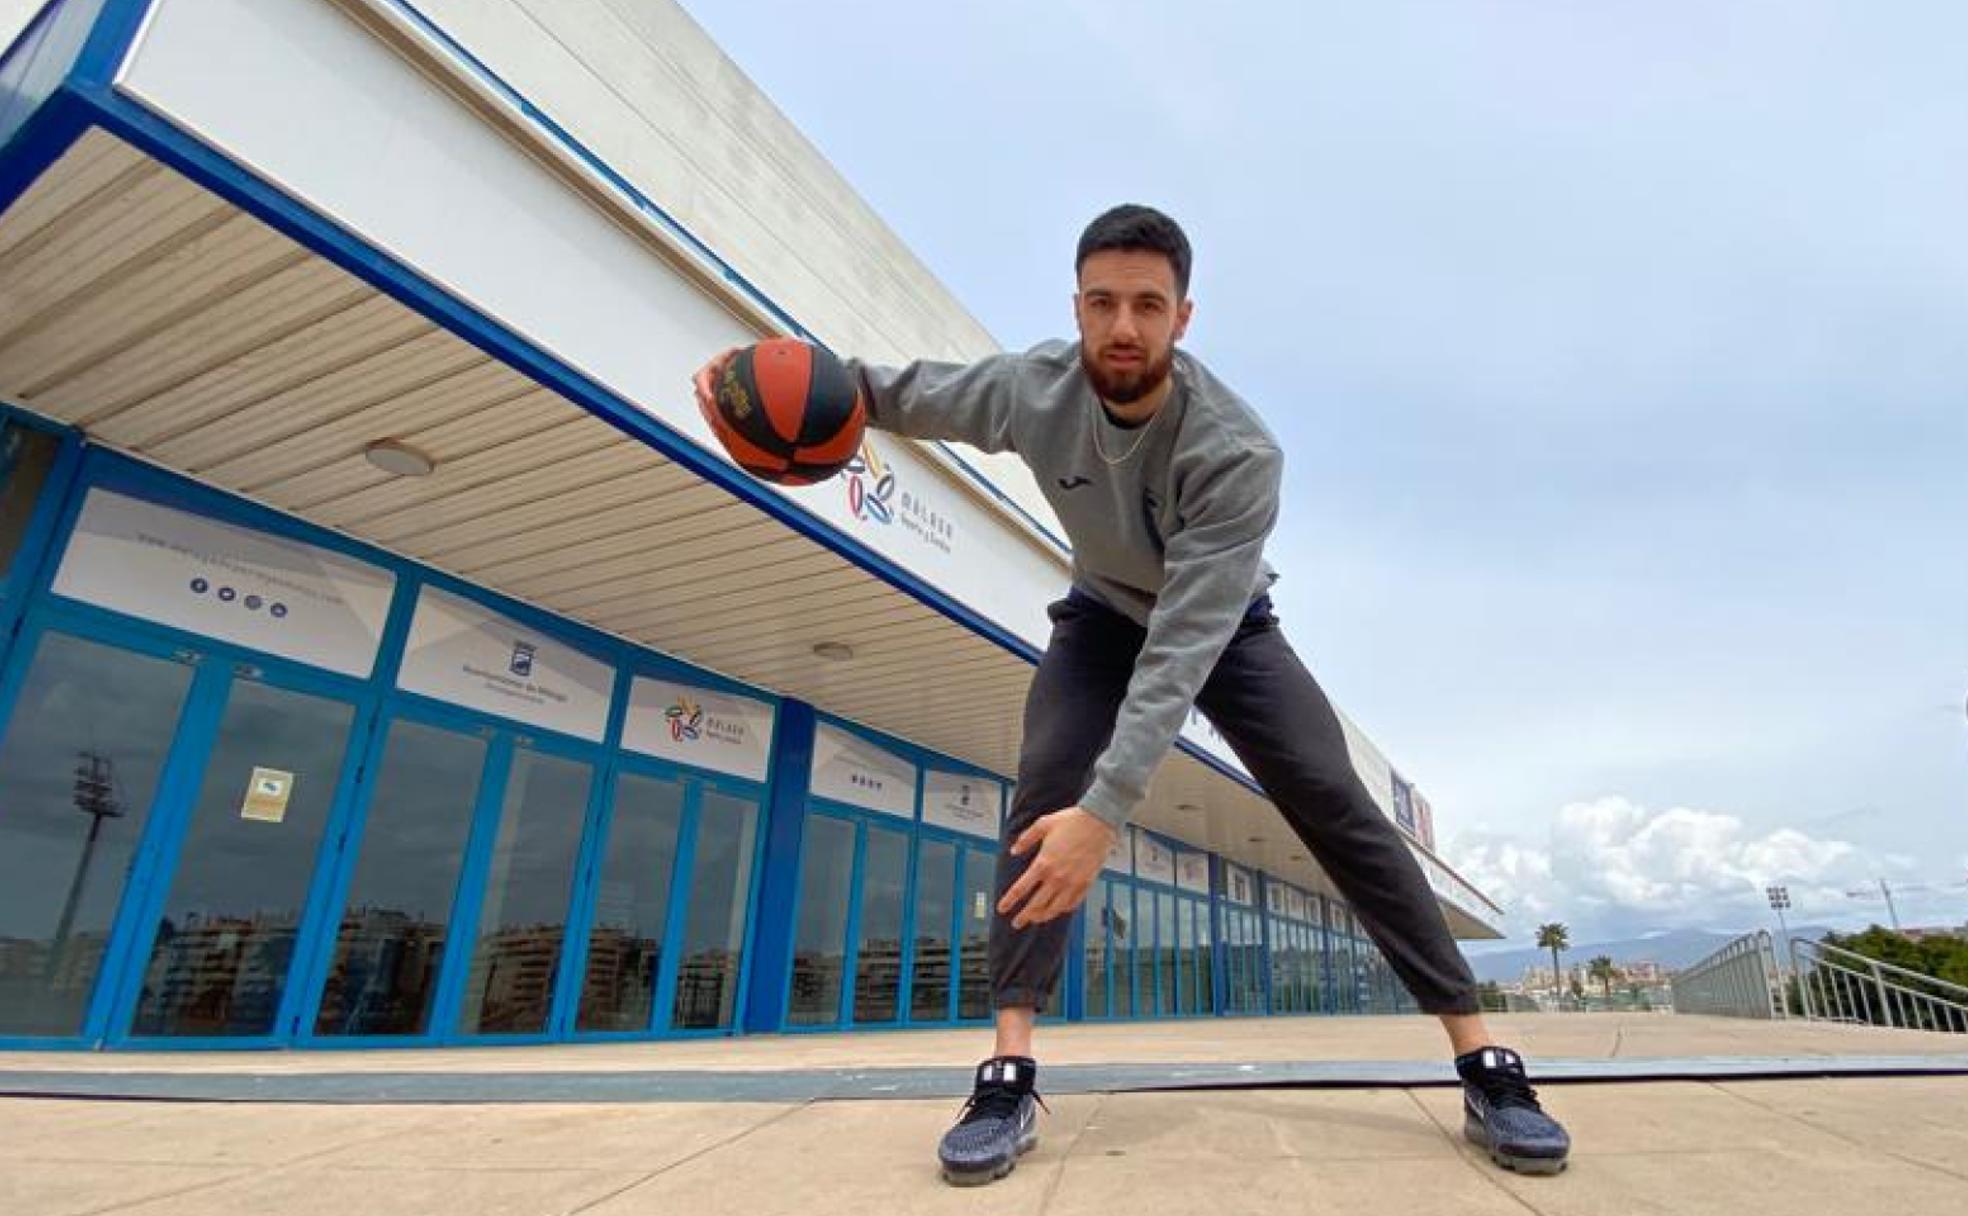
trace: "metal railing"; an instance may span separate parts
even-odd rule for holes
[[[1771,1020],[1785,1016],[1780,975],[1770,934],[1765,930],[1736,939],[1670,979],[1674,1012]]]
[[[1968,1034],[1968,988],[1890,964],[1826,943],[1793,938],[1789,946],[1795,989],[1791,1004],[1805,1019]]]

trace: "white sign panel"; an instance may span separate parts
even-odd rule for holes
[[[1003,801],[1003,787],[994,780],[930,769],[924,777],[923,822],[959,832],[992,840],[999,838]]]
[[[573,648],[551,640],[531,628],[437,588],[425,586],[420,593],[397,683],[403,690],[598,742],[604,737],[614,681],[613,668]]]
[[[679,763],[763,782],[768,777],[775,712],[773,705],[759,699],[647,677],[634,678],[621,741],[625,748]]]
[[[816,730],[810,790],[812,795],[901,817],[914,818],[917,771],[916,765],[845,731],[823,723]]]
[[[1172,850],[1152,837],[1136,830],[1136,853],[1137,875],[1143,879],[1173,885],[1175,881],[1175,858]]]
[[[1177,857],[1177,885],[1183,890],[1205,895],[1210,893],[1209,856],[1205,853],[1184,851]]]
[[[395,586],[395,576],[381,568],[316,547],[101,489],[90,490],[52,587],[58,594],[144,619],[353,676],[366,677],[372,670]]]
[[[1244,906],[1251,906],[1254,902],[1254,884],[1248,871],[1233,865],[1225,865],[1226,895],[1231,902]]]

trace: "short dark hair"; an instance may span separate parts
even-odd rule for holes
[[[1110,209],[1094,219],[1083,232],[1078,245],[1075,267],[1077,275],[1092,254],[1110,251],[1136,251],[1162,254],[1168,258],[1173,270],[1179,298],[1186,298],[1192,266],[1192,251],[1186,235],[1174,220],[1154,208],[1136,204],[1123,204]]]

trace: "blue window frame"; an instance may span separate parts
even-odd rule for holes
[[[182,686],[152,731],[142,812],[74,817],[80,833],[126,818],[141,838],[97,843],[100,856],[129,856],[127,881],[70,901],[47,898],[36,917],[60,927],[51,905],[104,921],[59,1009],[36,1008],[58,1027],[0,1025],[0,1046],[51,1047],[134,1044],[163,1048],[298,1045],[329,1047],[734,1033],[742,1021],[769,784],[699,771],[619,749],[629,679],[640,674],[763,695],[147,466],[86,446],[66,436],[5,580],[8,608],[22,623],[0,669],[0,763],[37,658],[51,644],[94,647],[114,663],[164,665]],[[395,594],[371,673],[350,677],[52,594],[53,567],[88,489],[96,486],[352,555],[392,572]],[[418,589],[436,584],[599,657],[618,673],[604,740],[578,740],[406,692],[393,686]],[[623,780],[677,781],[686,791],[664,902],[663,939],[640,995],[649,1021],[622,1032],[576,1026],[615,794]],[[212,764],[262,745],[227,727],[229,711],[257,697],[326,710],[333,772],[301,775],[286,825],[309,833],[277,858],[287,901],[275,914],[222,916],[172,904],[175,886],[226,891],[199,848],[237,849],[236,792]],[[551,843],[556,868],[534,941],[492,954],[521,966],[515,992],[532,1000],[523,1019],[467,1036],[468,981],[487,894],[521,889],[500,881],[500,828],[515,797],[513,770],[535,764],[583,775],[570,823]],[[466,790],[445,811],[448,832],[466,841],[419,885],[363,874],[363,842],[388,836],[392,775],[391,736],[412,730],[458,745]],[[411,886],[435,886],[435,909],[368,909],[366,925],[352,925],[349,899]],[[0,1001],[16,1001],[4,958],[0,959]],[[10,826],[0,799],[0,835]]]
[[[997,854],[996,843],[923,820],[924,791],[930,770],[952,772],[1002,784],[1004,779],[884,734],[822,715],[820,720],[914,764],[919,772],[908,817],[808,794],[789,900],[792,946],[785,964],[786,1031],[860,1030],[978,1023],[990,1019],[988,936]],[[1055,1014],[1064,1004],[1056,998],[1047,1011]]]

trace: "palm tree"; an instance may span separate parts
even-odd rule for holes
[[[1609,1006],[1611,999],[1611,985],[1620,973],[1609,956],[1602,955],[1592,958],[1588,965],[1588,973],[1594,981],[1601,984]]]
[[[1560,952],[1569,948],[1568,927],[1562,923],[1554,922],[1538,926],[1536,943],[1539,948],[1547,948],[1552,952],[1554,990],[1561,992],[1563,980],[1560,961]]]

